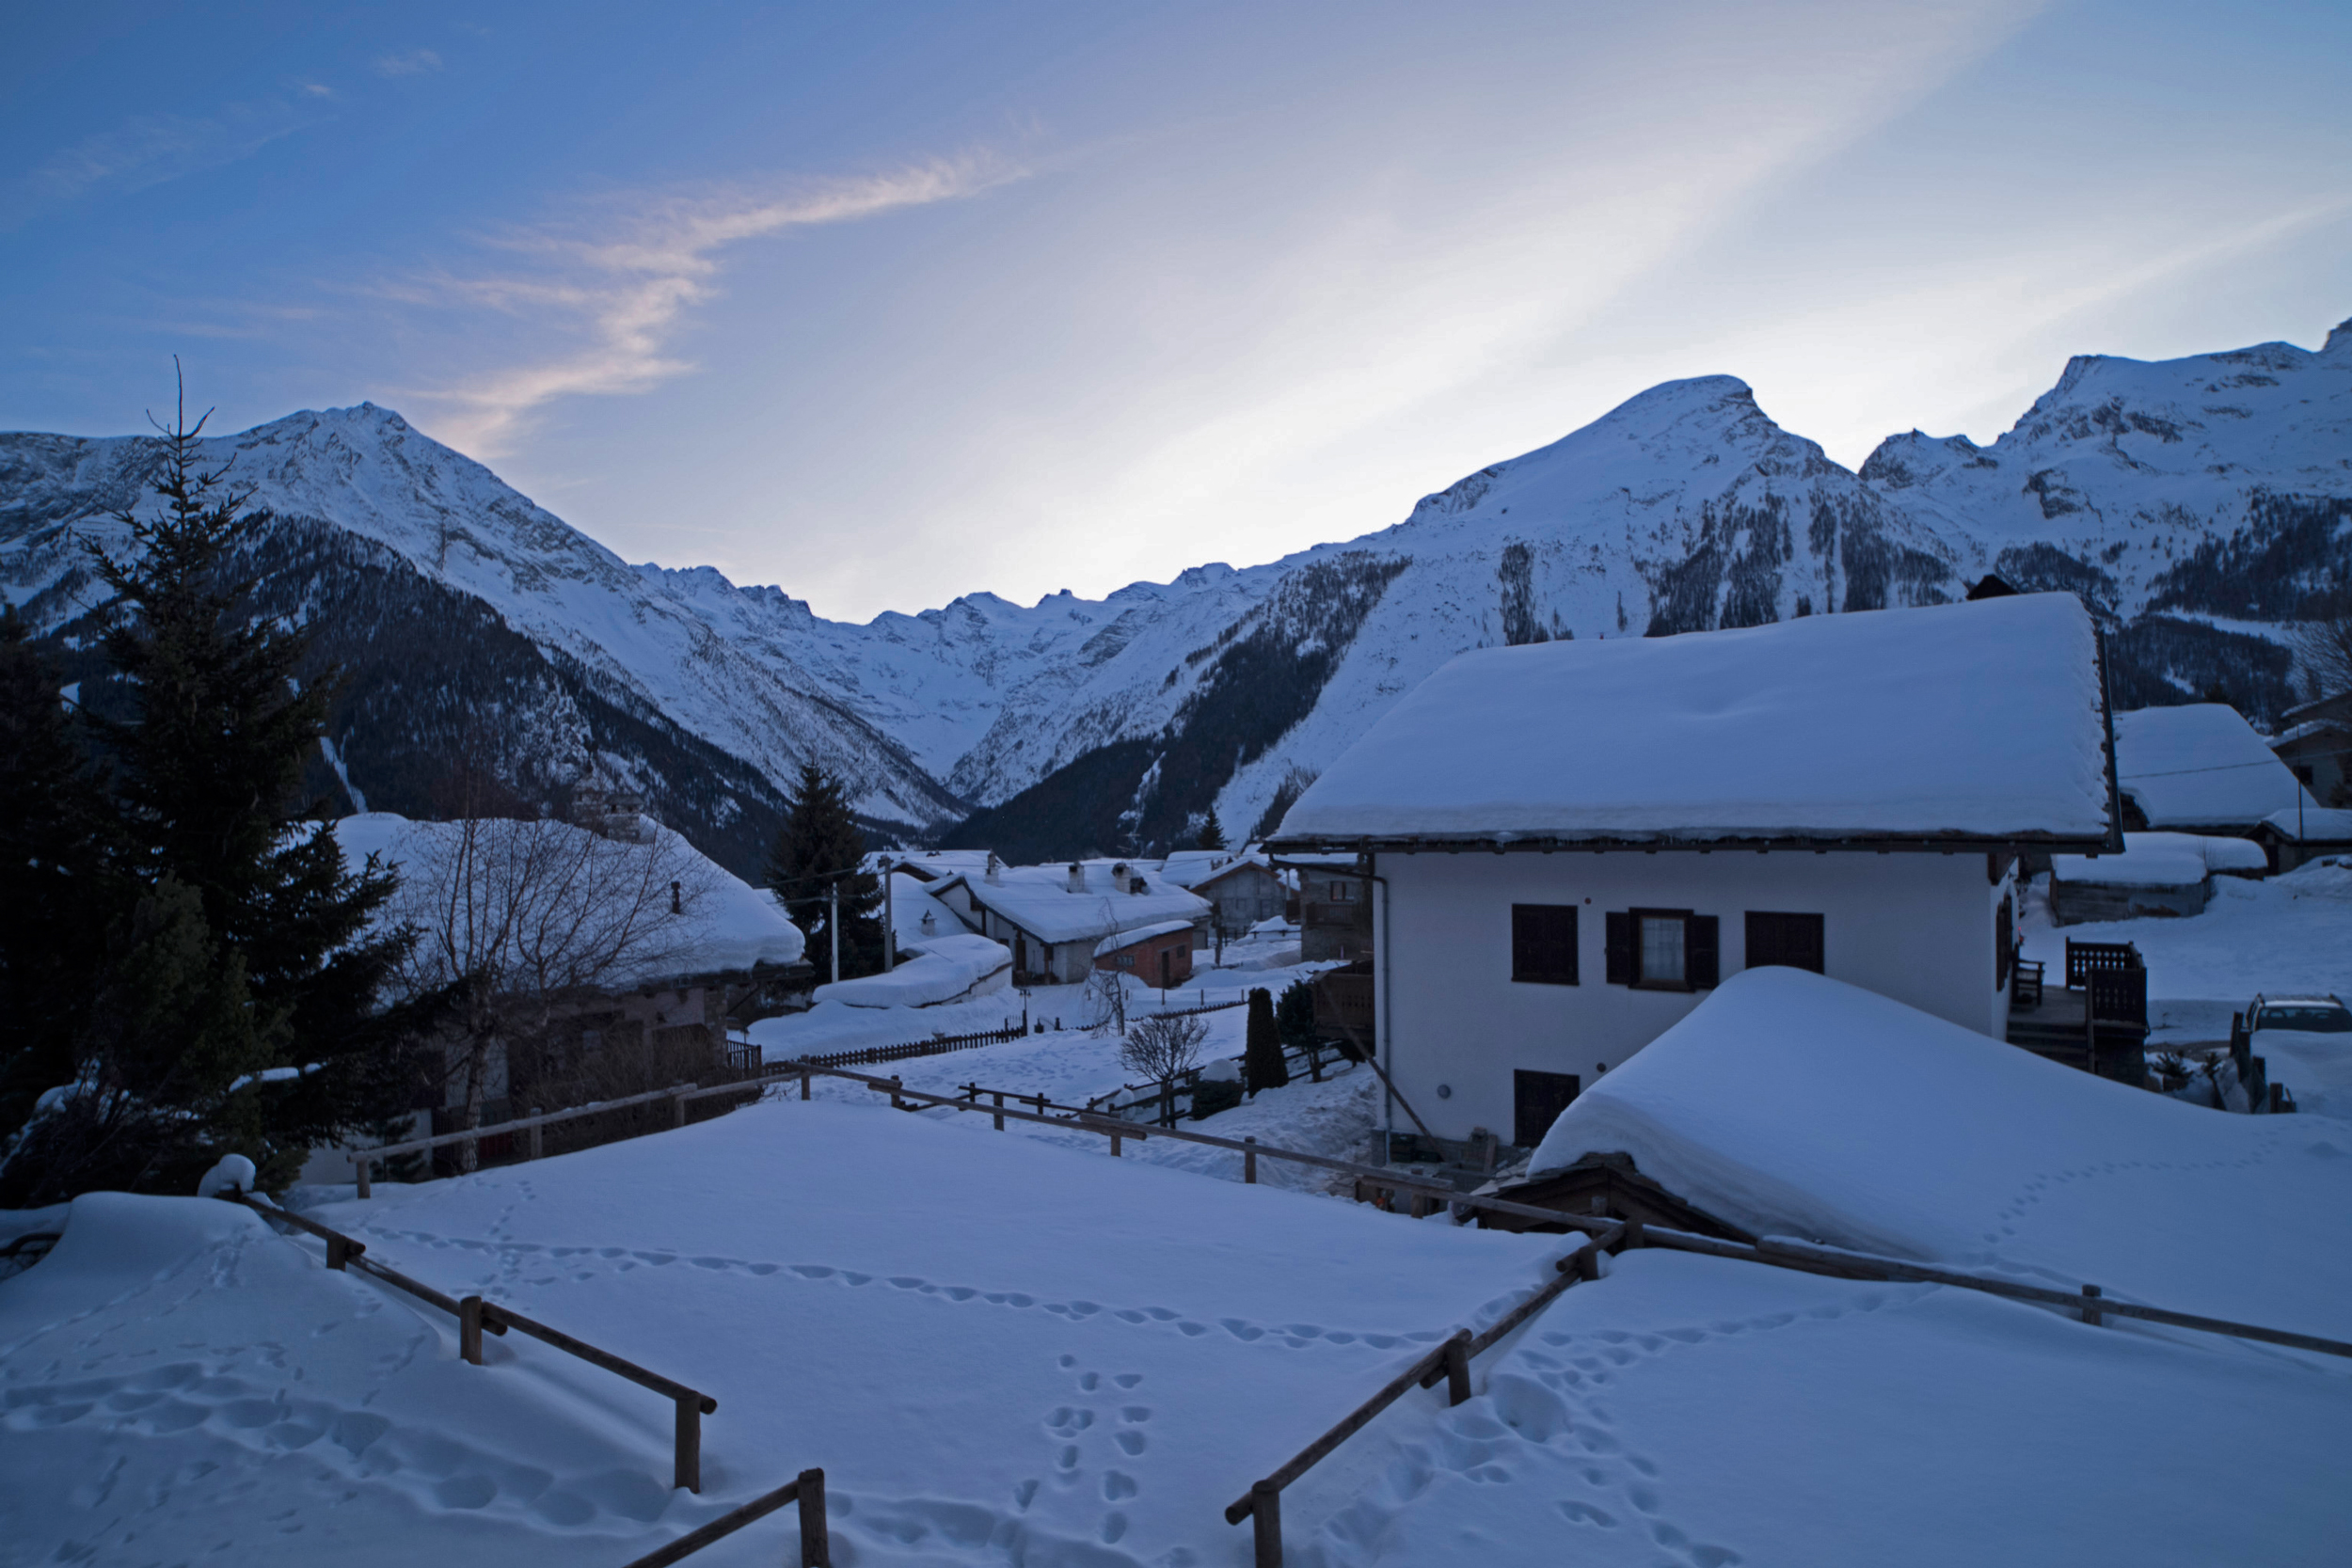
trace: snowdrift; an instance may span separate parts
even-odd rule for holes
[[[1008,947],[986,937],[964,933],[924,938],[920,951],[907,950],[894,970],[816,987],[815,1000],[868,1008],[920,1007],[992,994],[1006,989],[1013,963]]]
[[[2123,854],[2096,856],[2053,855],[2053,876],[2058,881],[2118,886],[2183,887],[2198,884],[2215,873],[2261,876],[2268,867],[2263,847],[2246,839],[2173,832],[2137,832],[2125,834]]]
[[[2352,1136],[2329,1120],[2233,1117],[2102,1081],[1852,987],[1796,970],[1766,967],[1736,974],[1688,1017],[1571,1103],[1538,1148],[1531,1171],[1556,1169],[1589,1152],[1622,1151],[1668,1189],[1744,1228],[2062,1285],[2100,1284],[2110,1293],[2195,1313],[2352,1338],[2352,1259],[2341,1243],[2352,1201]]]

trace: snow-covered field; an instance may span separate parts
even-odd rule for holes
[[[0,1288],[0,1563],[621,1564],[816,1465],[827,1470],[837,1564],[1200,1568],[1248,1561],[1248,1530],[1225,1525],[1222,1508],[1454,1327],[1487,1323],[1548,1277],[1572,1243],[1389,1215],[1313,1191],[1239,1185],[1208,1151],[1008,1126],[954,1112],[903,1113],[837,1079],[684,1129],[453,1180],[297,1195],[322,1219],[364,1237],[372,1258],[454,1294],[479,1292],[710,1393],[700,1496],[667,1490],[672,1414],[662,1400],[518,1336],[488,1341],[486,1367],[460,1363],[452,1322],[218,1201],[97,1194],[75,1202],[56,1253]],[[1632,1251],[1476,1362],[1469,1403],[1414,1390],[1284,1495],[1288,1560],[1312,1568],[1385,1564],[2191,1565],[2352,1561],[2352,1361],[2111,1319],[2105,1325],[1950,1288],[1836,1281],[1708,1257]],[[1769,969],[1739,975],[1567,1113],[1537,1163],[1619,1148],[1693,1201],[1740,1223],[2313,1333],[2352,1338],[2352,1144],[2326,1118],[2225,1117],[2087,1077],[1833,982]],[[912,1087],[980,1084],[1069,1099],[1119,1082],[1115,1041],[1071,1030],[899,1065]],[[1364,1069],[1265,1094],[1207,1126],[1352,1153],[1375,1085]],[[691,1560],[716,1568],[776,1562],[793,1536],[788,1510]],[[1243,1012],[1212,1013],[1213,1050],[1239,1049]]]

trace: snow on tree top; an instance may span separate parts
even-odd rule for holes
[[[1334,845],[1383,839],[1844,839],[1873,836],[2104,841],[2110,828],[2101,689],[2091,622],[2073,596],[2053,593],[1931,608],[1836,615],[1671,638],[1579,641],[1477,651],[1457,657],[1399,703],[1311,786],[1283,820],[1280,839]]]

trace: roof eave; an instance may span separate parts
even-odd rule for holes
[[[1959,852],[2041,852],[2093,854],[2119,853],[2121,847],[2112,833],[2063,834],[2032,832],[1988,834],[1926,833],[1922,834],[1768,835],[1571,835],[1499,832],[1416,834],[1295,834],[1269,842],[1271,853],[1391,853],[1670,851]]]

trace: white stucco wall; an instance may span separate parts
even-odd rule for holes
[[[2009,997],[1995,987],[1994,911],[2010,882],[1991,883],[1985,854],[1643,852],[1380,855],[1375,870],[1389,879],[1388,930],[1377,951],[1385,966],[1385,1030],[1395,1084],[1438,1136],[1461,1139],[1482,1127],[1512,1138],[1515,1069],[1574,1073],[1589,1087],[1600,1062],[1614,1068],[1694,1007],[1708,992],[1646,990],[1605,983],[1605,913],[1632,908],[1680,909],[1719,917],[1723,978],[1744,967],[1747,911],[1820,913],[1824,918],[1824,973],[1999,1038],[2005,1029]],[[1516,903],[1577,906],[1580,984],[1565,986],[1512,981],[1511,907]],[[1400,1109],[1391,1124],[1409,1132],[1413,1123]]]

